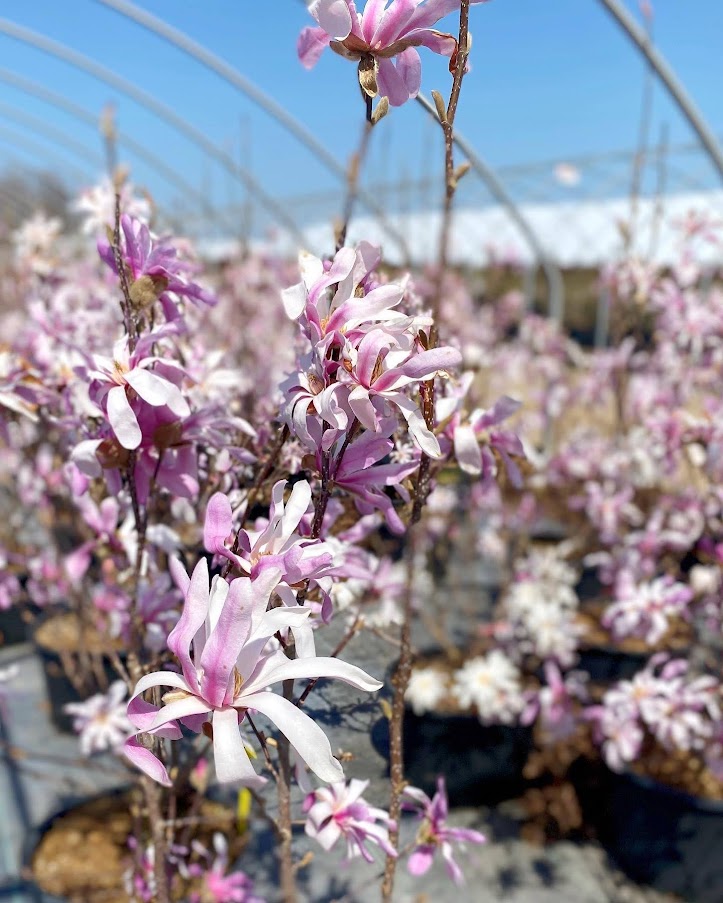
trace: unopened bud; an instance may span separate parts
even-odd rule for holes
[[[454,180],[458,183],[465,174],[471,170],[471,164],[468,160],[458,165],[454,171]]]
[[[375,125],[388,114],[390,106],[388,96],[382,96],[379,101],[372,115],[372,120],[371,118],[372,125]]]
[[[433,90],[431,92],[436,108],[439,119],[441,123],[445,123],[447,120],[447,112],[444,100],[440,92]]]
[[[165,277],[161,276],[142,275],[131,284],[129,291],[131,301],[137,309],[146,309],[152,306],[161,294],[165,292],[168,287],[168,281]]]
[[[378,93],[377,76],[376,78],[377,64],[375,58],[367,53],[360,60],[358,68],[358,73],[359,83],[364,94],[369,97],[376,97]]]

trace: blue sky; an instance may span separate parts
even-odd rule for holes
[[[458,125],[484,157],[497,167],[635,146],[644,66],[596,0],[493,0],[472,9],[473,69],[465,84]],[[95,0],[2,0],[0,14],[7,19],[52,37],[99,61],[158,97],[251,169],[269,193],[282,197],[313,192],[334,184],[326,172],[294,140],[233,89],[176,50]],[[339,159],[345,161],[357,142],[362,114],[353,66],[328,52],[312,73],[300,68],[295,53],[296,36],[309,19],[299,0],[142,0],[139,5],[170,22],[227,60],[302,120]],[[147,146],[217,203],[241,197],[232,180],[182,137],[120,94],[59,62],[0,33],[0,66],[44,84],[93,112],[110,100],[117,101],[119,127]],[[723,132],[723,112],[721,108],[723,9],[722,0],[657,0],[655,25],[657,42],[716,131]],[[41,118],[94,151],[101,147],[94,131],[0,81],[0,166],[12,159],[35,166],[43,162],[73,178],[69,163],[92,179],[95,168],[7,117],[7,105]],[[377,134],[367,176],[378,181],[429,175],[439,170],[439,134],[413,103],[385,119]],[[655,95],[652,135],[657,138],[662,122],[669,126],[671,142],[690,140],[688,128],[659,91]],[[423,89],[449,91],[449,76],[444,62],[423,51]],[[129,156],[136,180],[149,186],[160,202],[170,204],[175,193],[146,166]],[[13,143],[10,130],[46,143],[48,156]]]

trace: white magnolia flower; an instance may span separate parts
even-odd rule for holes
[[[513,723],[524,707],[524,701],[520,679],[520,672],[512,661],[500,650],[494,650],[485,655],[470,660],[454,674],[453,694],[463,708],[474,706],[481,721],[485,723],[500,722],[507,724]]]
[[[413,669],[405,695],[405,699],[411,706],[416,715],[421,715],[428,711],[433,711],[447,692],[448,677],[444,673],[433,667]]]
[[[65,704],[64,711],[74,717],[73,728],[79,735],[81,752],[86,755],[107,750],[119,751],[128,737],[133,732],[133,728],[126,714],[126,685],[120,680],[113,683],[106,694],[97,694],[82,702]]]

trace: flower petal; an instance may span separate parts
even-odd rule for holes
[[[131,450],[136,448],[141,444],[142,434],[136,416],[126,396],[125,386],[116,386],[109,391],[106,400],[108,420],[120,444],[125,448]]]
[[[359,690],[370,692],[378,691],[384,685],[356,666],[332,657],[317,657],[312,659],[304,658],[285,661],[266,670],[262,669],[242,692],[243,697],[248,692],[254,692],[273,683],[289,679],[320,678],[324,677],[341,680]]]
[[[333,757],[329,741],[322,729],[307,715],[292,703],[281,696],[273,693],[261,692],[244,697],[243,704],[257,710],[271,720],[287,738],[299,756],[320,779],[332,783],[343,779],[343,769],[337,760]]]
[[[215,710],[213,718],[213,742],[214,758],[217,778],[221,783],[234,782],[241,782],[246,786],[260,787],[267,781],[255,772],[251,763],[239,730],[238,713],[235,708],[224,708]]]
[[[190,413],[190,408],[180,389],[176,385],[148,370],[137,368],[126,373],[125,378],[128,383],[144,401],[153,406],[167,406],[179,417],[188,417]]]
[[[159,784],[168,787],[173,785],[165,767],[153,753],[140,744],[134,735],[126,741],[123,747],[123,753],[132,764]]]
[[[195,667],[192,661],[190,651],[191,642],[204,624],[209,608],[209,593],[208,564],[205,558],[201,558],[194,569],[186,595],[181,616],[168,638],[167,645],[169,649],[179,660],[185,677],[194,691],[199,691]]]
[[[338,40],[344,40],[352,32],[352,18],[347,0],[314,0],[309,9],[310,13],[319,23],[322,29],[332,37]]]
[[[481,451],[476,436],[472,427],[465,425],[458,425],[454,432],[454,446],[455,456],[460,467],[463,471],[475,475],[479,475],[482,470],[482,460]]]
[[[239,654],[251,631],[253,593],[251,580],[247,578],[237,578],[231,582],[224,604],[216,624],[207,640],[199,662],[199,668],[203,675],[200,682],[202,694],[213,706],[219,706],[231,702],[232,697],[227,699],[227,692],[233,693],[232,672]]]

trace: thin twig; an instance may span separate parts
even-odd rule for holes
[[[411,673],[411,634],[413,589],[422,510],[429,492],[430,472],[430,459],[422,453],[417,479],[412,514],[407,536],[406,559],[407,575],[402,626],[400,630],[400,654],[398,666],[392,681],[394,690],[390,723],[390,767],[391,789],[389,815],[398,827],[390,833],[390,841],[396,849],[399,843],[399,821],[401,814],[401,798],[404,787],[403,725],[405,696]],[[426,347],[435,348],[438,342],[437,323],[440,311],[444,277],[447,269],[451,228],[452,207],[457,185],[454,167],[454,125],[461,89],[469,54],[469,14],[470,0],[461,0],[459,36],[452,88],[445,116],[440,118],[445,140],[445,196],[440,240],[437,278],[432,305],[433,322]],[[434,430],[435,387],[433,378],[420,385],[421,409],[428,429]],[[391,903],[397,862],[397,857],[387,855],[381,889],[383,903]]]

